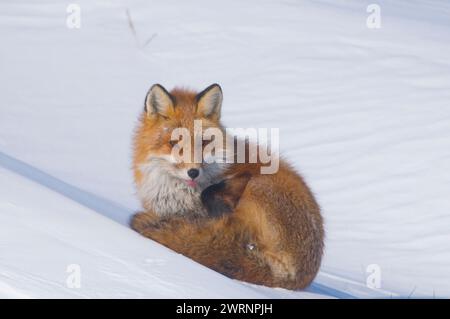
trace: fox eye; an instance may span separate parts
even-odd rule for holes
[[[171,141],[170,139],[169,143],[173,148],[176,144],[177,146],[178,141],[172,140]]]

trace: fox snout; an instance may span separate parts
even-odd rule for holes
[[[197,178],[200,174],[200,170],[196,168],[192,168],[187,170],[187,175],[190,179],[186,181],[187,185],[191,187],[195,187],[197,186],[197,182],[196,180]]]
[[[195,166],[193,167],[188,167],[183,169],[181,178],[183,178],[189,187],[196,187],[201,179],[202,177],[203,170],[201,166]]]
[[[199,176],[200,172],[199,170],[195,168],[192,168],[187,171],[187,175],[193,180]]]

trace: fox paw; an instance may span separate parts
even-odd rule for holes
[[[158,223],[158,218],[155,214],[147,212],[140,212],[132,216],[130,224],[131,228],[136,231],[140,233],[141,233],[147,228],[156,226]]]
[[[233,209],[233,203],[230,203],[224,195],[224,191],[226,186],[225,181],[223,181],[217,184],[214,184],[208,187],[202,192],[201,197],[202,202],[206,209],[209,217],[219,217],[228,214],[232,213]]]
[[[211,185],[202,191],[201,198],[202,202],[208,213],[209,217],[220,217],[232,213],[237,205],[245,189],[250,178],[249,174],[245,173],[229,179],[224,180],[216,184]]]

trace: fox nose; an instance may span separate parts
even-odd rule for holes
[[[188,176],[192,179],[194,179],[199,176],[199,171],[200,170],[196,169],[192,168],[194,169],[189,169],[187,172]]]

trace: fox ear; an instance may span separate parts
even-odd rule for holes
[[[175,103],[174,102],[174,98],[164,87],[159,84],[154,84],[150,89],[147,94],[145,101],[145,111],[148,116],[152,117],[160,115],[165,118],[169,117],[169,116],[173,111]]]
[[[197,104],[197,114],[202,117],[211,118],[216,120],[220,119],[222,101],[223,99],[222,91],[221,87],[217,84],[212,84],[205,89],[196,96]]]

